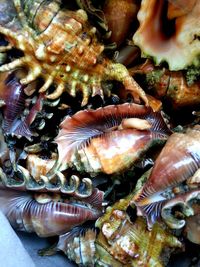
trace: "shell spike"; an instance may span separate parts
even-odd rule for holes
[[[62,83],[58,85],[54,92],[48,95],[47,98],[53,100],[59,98],[64,91],[65,90],[65,86],[64,83]]]
[[[82,86],[83,99],[81,105],[82,107],[86,105],[88,103],[89,95],[89,91],[87,86],[85,85]]]
[[[32,65],[30,70],[29,71],[28,75],[24,78],[19,81],[23,84],[28,84],[32,82],[38,78],[38,77],[41,73],[41,68],[39,64],[32,62],[31,65]],[[27,65],[29,61],[29,60],[28,56],[27,58],[24,58],[24,60],[26,63]]]
[[[137,103],[139,103],[141,98],[141,100],[143,100],[146,106],[149,106],[148,100],[146,95],[142,88],[137,83],[134,79],[130,76],[128,71],[124,65],[117,63],[113,63],[115,64],[110,64],[107,69],[107,74],[109,79],[113,79],[119,81],[120,83],[121,81],[124,86],[127,92],[131,94],[136,102]]]
[[[34,32],[28,25],[27,21],[27,17],[26,19],[24,12],[22,10],[21,5],[21,1],[19,0],[13,0],[13,2],[15,6],[18,16],[19,17],[24,29],[25,29],[29,32],[33,34]]]
[[[0,46],[0,53],[3,52],[4,52],[8,51],[12,49],[12,45],[8,44],[10,45],[4,46]]]
[[[0,25],[0,33],[1,33],[6,36],[10,36],[9,37],[17,40],[17,38],[18,34],[9,29],[7,29]]]
[[[15,60],[11,62],[1,66],[0,68],[0,72],[9,71],[21,66],[24,65],[23,59],[25,58],[18,58],[20,59],[15,59]]]
[[[82,181],[78,187],[76,194],[76,196],[83,198],[85,198],[91,195],[93,190],[93,185],[91,179],[87,178],[83,178]],[[74,175],[72,175],[71,179],[73,176],[77,177]],[[93,205],[95,204],[93,203],[92,203]]]

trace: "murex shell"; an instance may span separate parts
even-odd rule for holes
[[[62,170],[69,166],[73,166],[80,171],[85,171],[91,173],[103,172],[109,174],[127,170],[137,160],[157,141],[165,141],[170,133],[171,133],[159,112],[153,112],[151,108],[140,105],[127,103],[122,105],[108,106],[95,110],[86,110],[78,112],[75,115],[66,117],[60,126],[60,130],[58,135],[55,139],[55,142],[58,146],[58,163],[55,168]]]
[[[200,166],[200,134],[199,127],[197,126],[192,129],[188,129],[186,133],[174,133],[170,136],[161,152],[155,162],[150,175],[143,187],[142,187],[134,197],[132,201],[137,207],[139,213],[147,217],[149,227],[153,226],[152,225],[160,215],[160,212],[164,203],[165,203],[168,197],[165,193],[167,190],[171,189],[189,178],[197,171]]]
[[[121,64],[113,62],[102,55],[104,47],[98,40],[95,34],[96,28],[90,26],[85,10],[72,11],[65,9],[61,9],[61,0],[55,1],[45,1],[39,0],[35,1],[19,0],[8,1],[0,0],[0,33],[4,35],[9,42],[9,46],[1,47],[1,51],[6,51],[13,47],[22,51],[25,55],[7,64],[3,64],[0,68],[1,72],[12,70],[21,67],[25,67],[28,71],[28,75],[20,80],[21,84],[28,84],[40,77],[45,82],[39,90],[40,93],[47,92],[50,86],[54,84],[55,90],[51,93],[47,93],[47,98],[52,99],[58,98],[63,92],[67,91],[70,95],[75,96],[78,91],[82,92],[83,96],[82,105],[87,105],[89,96],[98,94],[102,96],[104,95],[101,82],[112,80],[120,81],[124,86],[133,96],[136,102],[140,102],[140,98],[148,105],[148,101],[144,92],[129,74],[125,66]],[[109,94],[110,92],[104,92]]]
[[[200,53],[199,34],[200,36],[200,22],[199,18],[200,14],[200,0],[184,1],[176,1],[154,0],[142,0],[141,8],[138,14],[138,19],[140,23],[140,26],[133,37],[134,44],[140,47],[144,57],[152,57],[157,64],[160,64],[163,60],[167,62],[170,70],[181,70],[193,64],[199,64],[199,60],[198,57]]]

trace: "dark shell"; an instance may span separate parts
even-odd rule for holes
[[[36,117],[37,113],[42,110],[44,95],[40,94],[36,102],[29,111],[28,115],[24,116],[23,113],[26,107],[26,103],[25,102],[27,97],[24,91],[26,86],[22,85],[19,80],[23,72],[19,71],[18,72],[8,73],[4,73],[0,75],[1,80],[0,83],[0,100],[3,101],[3,130],[5,134],[13,134],[13,135],[29,137],[36,135],[31,131],[30,126]]]

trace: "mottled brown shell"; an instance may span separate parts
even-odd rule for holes
[[[98,94],[102,96],[104,95],[101,83],[108,80],[116,80],[122,83],[126,90],[130,91],[136,101],[140,102],[140,96],[146,104],[149,104],[144,92],[129,74],[127,69],[121,64],[115,63],[104,57],[102,53],[104,46],[99,42],[95,33],[96,29],[90,26],[86,12],[82,10],[72,11],[60,8],[61,1],[44,1],[40,0],[34,1],[27,1],[13,0],[6,4],[5,12],[11,8],[12,14],[2,14],[4,19],[0,19],[0,31],[9,42],[11,46],[22,51],[24,56],[18,58],[7,64],[0,66],[0,71],[2,72],[22,67],[28,70],[27,76],[20,80],[22,84],[28,84],[40,77],[45,81],[38,92],[47,92],[47,98],[52,99],[56,99],[66,91],[72,96],[76,96],[77,91],[81,91],[83,96],[82,104],[83,106],[87,104],[89,96]],[[53,85],[55,89],[52,93],[46,91]],[[8,47],[3,47],[2,51],[8,50]],[[108,94],[111,92],[104,92]]]
[[[133,0],[106,0],[104,4],[103,9],[108,26],[108,28],[111,32],[110,40],[114,43],[115,41],[118,46],[123,42],[124,42],[132,26],[132,28],[134,28],[134,24],[139,7],[137,1]]]

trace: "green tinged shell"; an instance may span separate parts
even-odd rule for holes
[[[100,230],[100,232],[96,240],[96,256],[97,266],[131,266],[136,267],[140,266],[151,267],[161,267],[166,265],[172,251],[176,248],[182,247],[181,243],[178,239],[165,229],[164,224],[155,223],[151,231],[148,231],[146,221],[142,218],[138,218],[133,223],[126,212],[128,206],[131,199],[135,193],[131,193],[126,199],[122,199],[111,207],[107,208],[106,212],[102,217],[97,220],[96,225]],[[149,173],[147,172],[140,182],[143,183]]]

